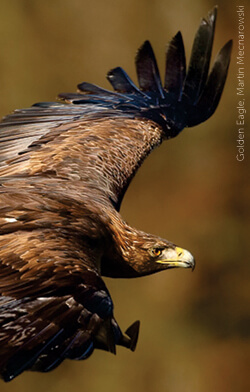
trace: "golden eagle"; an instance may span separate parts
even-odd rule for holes
[[[145,42],[138,51],[135,61],[139,84],[139,89],[121,67],[111,69],[107,76],[114,89],[114,93],[89,83],[78,84],[78,93],[59,94],[59,102],[43,102],[26,109],[18,110],[3,119],[0,125],[0,345],[0,370],[3,380],[9,381],[27,369],[45,372],[52,370],[65,359],[85,359],[97,348],[115,353],[117,344],[135,350],[139,327],[138,321],[122,333],[113,315],[113,302],[101,276],[120,278],[138,277],[174,267],[194,267],[194,258],[189,252],[168,241],[130,227],[119,214],[120,205],[131,180],[147,155],[165,140],[176,136],[185,127],[195,126],[209,118],[214,112],[220,99],[226,79],[232,42],[228,42],[219,53],[210,72],[209,68],[216,16],[215,8],[202,20],[195,38],[187,72],[182,36],[179,31],[168,45],[164,86],[162,85],[155,57],[149,41]]]

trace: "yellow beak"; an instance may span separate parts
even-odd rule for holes
[[[167,249],[163,250],[162,254],[156,262],[159,263],[169,265],[169,267],[177,267],[188,268],[192,268],[192,272],[194,270],[195,266],[195,260],[192,254],[188,251],[179,247],[175,247],[174,249]]]

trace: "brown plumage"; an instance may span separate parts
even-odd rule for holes
[[[120,206],[128,185],[146,156],[165,139],[176,136],[184,127],[198,124],[212,115],[218,104],[225,83],[230,56],[231,42],[227,43],[216,58],[212,71],[208,74],[216,15],[215,8],[201,24],[196,36],[189,67],[186,75],[185,55],[181,34],[177,34],[170,43],[167,55],[165,86],[162,87],[156,61],[150,44],[147,40],[137,53],[136,62],[140,90],[136,87],[123,70],[118,67],[109,72],[108,77],[116,92],[111,92],[87,83],[80,84],[78,94],[61,94],[59,103],[41,103],[27,109],[19,110],[4,118],[0,126],[0,309],[0,368],[3,379],[9,381],[25,370],[49,371],[59,365],[65,358],[76,359],[86,359],[96,347],[113,352],[118,344],[134,350],[138,336],[139,322],[135,323],[123,334],[114,318],[112,300],[101,276],[120,277],[127,278],[141,276],[174,267],[194,267],[194,259],[190,253],[168,241],[132,228],[123,220],[119,213]]]

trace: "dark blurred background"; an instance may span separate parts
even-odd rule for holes
[[[122,207],[122,214],[131,225],[170,240],[190,250],[196,256],[197,266],[193,274],[188,270],[174,270],[136,280],[106,280],[115,304],[115,315],[124,331],[134,320],[140,319],[142,324],[138,347],[134,354],[120,347],[116,356],[97,350],[88,361],[78,362],[67,361],[50,374],[25,373],[9,384],[0,383],[0,392],[64,392],[68,391],[151,392],[246,392],[250,390],[250,347],[249,342],[250,328],[249,263],[247,239],[247,203],[249,195],[248,166],[250,154],[246,151],[244,162],[236,161],[237,131],[236,123],[238,97],[236,93],[237,22],[236,3],[218,0],[219,9],[213,56],[229,38],[234,38],[234,49],[228,78],[221,102],[214,116],[206,122],[192,129],[187,129],[175,139],[166,142],[148,158],[130,187]],[[163,74],[166,44],[178,30],[182,30],[188,59],[195,32],[201,19],[215,5],[214,1],[126,0],[53,0],[0,0],[0,113],[2,117],[16,108],[27,107],[38,101],[52,101],[59,92],[75,92],[77,83],[89,81],[109,89],[105,76],[108,70],[120,64],[135,81],[134,56],[137,49],[146,38],[150,40],[156,53],[160,69]],[[245,90],[245,99],[249,101],[249,82]],[[249,3],[245,0],[245,12],[249,15]]]

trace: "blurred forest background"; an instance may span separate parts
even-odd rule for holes
[[[122,207],[122,214],[131,225],[170,240],[190,250],[196,256],[197,266],[193,274],[188,270],[174,270],[136,280],[106,280],[114,301],[116,317],[124,331],[134,320],[141,319],[141,328],[138,346],[134,354],[120,347],[116,356],[97,350],[88,361],[79,362],[67,361],[49,374],[25,373],[9,384],[0,383],[0,392],[64,392],[69,391],[108,392],[245,392],[250,391],[250,326],[249,263],[247,237],[247,204],[249,196],[249,150],[243,162],[236,161],[237,131],[236,123],[238,98],[236,94],[237,56],[237,24],[236,2],[217,0],[219,8],[213,55],[231,38],[235,39],[228,80],[218,109],[210,120],[192,129],[187,129],[176,138],[165,143],[148,158],[129,188]],[[178,30],[182,31],[188,59],[194,35],[201,18],[215,5],[214,0],[193,1],[147,0],[42,0],[0,0],[0,116],[7,114],[16,108],[27,107],[38,101],[53,101],[59,92],[74,92],[78,83],[87,81],[109,88],[105,75],[108,70],[120,64],[135,81],[134,56],[138,47],[147,39],[151,40],[163,75],[166,44]],[[244,98],[249,102],[249,74]],[[249,18],[249,2],[245,0],[245,11]]]

